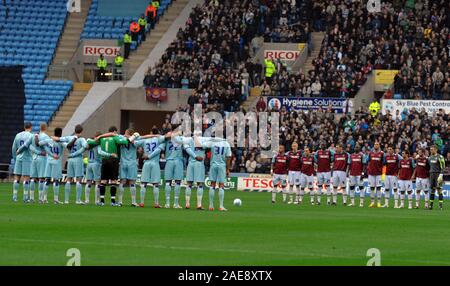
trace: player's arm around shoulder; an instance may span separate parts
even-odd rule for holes
[[[128,145],[130,142],[128,138],[122,135],[118,135],[113,137],[115,144],[120,146],[121,145]]]
[[[97,142],[95,139],[92,139],[90,138],[86,140],[87,145],[89,149],[91,149],[99,145],[100,144],[98,140]]]
[[[18,153],[16,153],[18,149],[17,144],[18,146],[18,141],[17,137],[19,136],[16,135],[13,142],[12,147],[12,158],[15,159],[17,154]]]
[[[117,136],[117,134],[113,132],[107,132],[109,133],[105,133],[100,135],[94,138],[96,139],[93,140],[98,141],[101,139],[111,137]]]
[[[97,146],[97,150],[98,154],[102,157],[108,158],[113,156],[113,154],[111,154],[102,150],[101,146]]]
[[[133,141],[134,146],[137,147],[143,147],[145,143],[145,139],[142,139],[140,136],[139,138]]]

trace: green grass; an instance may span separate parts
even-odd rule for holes
[[[381,252],[381,265],[450,265],[450,229],[449,225],[450,211],[434,211],[398,209],[380,209],[316,206],[306,204],[299,206],[270,203],[270,193],[226,192],[225,200],[229,213],[189,210],[138,208],[128,207],[129,191],[125,193],[127,207],[122,208],[68,205],[46,205],[15,203],[11,202],[11,184],[0,184],[0,265],[65,265],[69,259],[66,255],[67,248],[80,248],[82,265],[362,265],[367,265],[366,251],[370,248],[378,248]],[[243,207],[232,207],[232,202],[237,196],[243,200]],[[147,191],[147,207],[153,199],[151,191]],[[207,190],[204,197],[205,206],[207,202]],[[50,190],[49,199],[54,197]]]

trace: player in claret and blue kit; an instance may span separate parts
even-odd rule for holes
[[[301,151],[298,150],[298,143],[294,142],[291,147],[292,149],[286,154],[288,158],[288,172],[289,194],[289,200],[288,204],[298,204],[298,196],[300,187],[301,167],[301,155],[302,157]],[[295,193],[297,199],[294,203],[294,184],[296,188]]]
[[[365,164],[366,164],[365,156],[363,154],[360,150],[360,146],[356,144],[355,151],[349,157],[349,183],[350,203],[348,206],[355,206],[355,188],[358,187],[360,194],[360,207],[364,207],[364,200],[365,194],[362,177]]]
[[[382,200],[381,186],[382,180],[381,180],[383,165],[384,152],[381,151],[379,142],[375,142],[373,150],[369,152],[366,156],[366,160],[368,164],[367,170],[370,190],[370,196],[371,202],[369,206],[370,208],[377,207],[381,207],[381,198]],[[377,204],[375,204],[375,195],[377,198]]]
[[[394,153],[394,148],[391,144],[387,149],[387,153],[384,157],[383,163],[386,168],[385,178],[384,182],[385,194],[385,204],[381,207],[389,207],[390,192],[393,191],[394,195],[394,208],[398,208],[398,197],[399,199],[398,190],[398,173],[400,161],[403,159],[400,155]]]
[[[318,205],[320,204],[320,196],[315,196],[313,187],[314,181],[314,158],[311,153],[309,148],[305,146],[304,150],[303,155],[301,159],[301,174],[300,185],[301,183],[300,196],[299,201],[302,202],[305,193],[305,189],[308,188],[310,193],[311,201],[311,205],[314,205],[315,197]]]
[[[416,167],[414,171],[413,178],[416,178],[416,203],[415,208],[418,209],[420,205],[420,201],[421,191],[425,192],[424,193],[425,209],[428,209],[428,195],[430,186],[429,177],[429,170],[430,168],[428,160],[423,149],[419,149],[418,154],[415,160],[416,162]]]
[[[346,182],[348,163],[349,154],[345,152],[343,152],[343,148],[341,144],[336,145],[336,151],[333,156],[333,201],[332,205],[337,206],[337,190],[339,186],[343,191],[343,203],[344,207],[347,203]]]
[[[408,196],[408,209],[412,209],[412,197],[413,199],[412,190],[412,177],[414,172],[415,164],[414,160],[409,157],[409,151],[405,149],[402,153],[403,157],[400,161],[399,166],[398,177],[399,181],[400,199],[400,208],[404,208],[404,204],[405,192]]]
[[[280,145],[278,154],[277,154],[272,158],[271,173],[273,176],[272,184],[273,182],[272,197],[272,203],[276,202],[277,187],[281,185],[283,198],[283,201],[286,201],[287,194],[286,191],[286,176],[288,167],[287,164],[288,158],[285,153],[285,149],[284,145]]]
[[[331,175],[331,165],[333,157],[333,153],[329,150],[327,150],[324,142],[320,146],[320,150],[316,151],[314,156],[314,160],[317,166],[317,177],[318,191],[317,195],[321,197],[323,186],[325,185],[327,197],[327,205],[331,205],[331,191],[330,187]],[[319,202],[320,205],[320,199]]]

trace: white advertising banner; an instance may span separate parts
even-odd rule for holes
[[[431,115],[435,112],[437,112],[442,108],[446,113],[450,112],[450,101],[446,100],[410,100],[404,99],[400,100],[390,99],[382,99],[382,112],[385,113],[388,111],[392,114],[395,114],[398,109],[400,113],[404,110],[410,110],[413,108],[419,111],[423,109],[429,114]]]
[[[267,59],[277,60],[278,59],[284,61],[295,61],[300,55],[301,51],[289,50],[266,50],[264,53],[264,58]]]
[[[102,53],[104,57],[115,57],[120,51],[120,47],[116,46],[99,46],[85,45],[83,49],[83,55],[86,56],[94,56],[99,57]]]

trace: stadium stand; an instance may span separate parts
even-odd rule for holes
[[[125,31],[129,30],[130,21],[136,21],[145,10],[145,4],[139,14],[132,16],[104,16],[100,14],[98,10],[99,4],[99,0],[93,0],[88,15],[88,17],[81,35],[81,39],[115,39],[119,40],[123,38]],[[167,8],[172,2],[171,0],[162,0],[157,12],[159,17],[163,15]],[[135,50],[137,46],[135,42],[131,46],[131,50]],[[122,11],[123,15],[128,13],[126,11]],[[150,31],[150,24],[146,29]],[[142,42],[140,37],[139,37],[138,43]]]
[[[433,116],[428,115],[425,111],[411,110],[410,112],[391,114],[387,112],[373,117],[366,108],[361,108],[352,115],[340,116],[329,110],[320,109],[314,112],[300,111],[290,111],[282,110],[280,114],[281,121],[280,128],[280,144],[286,145],[286,150],[290,151],[291,145],[294,141],[298,142],[300,150],[306,146],[313,150],[317,150],[322,142],[334,149],[337,143],[341,143],[347,152],[352,153],[357,143],[363,152],[370,150],[378,139],[382,146],[394,145],[399,154],[404,150],[408,150],[414,157],[417,153],[418,148],[428,148],[435,143],[438,147],[438,152],[449,158],[450,150],[450,114],[443,111],[439,112]],[[270,163],[260,157],[260,149],[254,148],[235,148],[233,152],[232,171],[237,172],[246,172],[267,173],[270,169]],[[248,170],[248,162],[256,161],[255,168]]]
[[[241,111],[245,96],[242,91],[243,80],[247,80],[250,86],[260,86],[263,95],[310,97],[354,97],[374,69],[398,69],[408,80],[402,85],[398,83],[403,77],[397,79],[395,85],[401,98],[430,99],[449,99],[448,22],[448,2],[442,1],[409,1],[400,0],[383,4],[381,13],[369,15],[361,2],[337,0],[333,1],[248,1],[241,5],[239,1],[226,1],[222,3],[207,1],[200,7],[194,9],[184,29],[180,29],[176,39],[169,47],[157,65],[148,69],[143,85],[152,87],[181,88],[186,86],[196,91],[188,98],[188,104],[178,108],[183,111],[191,110],[196,103],[202,104],[204,111]],[[394,143],[399,150],[408,149],[413,155],[418,146],[425,147],[436,143],[444,156],[450,152],[450,141],[449,114],[442,112],[433,116],[414,110],[404,114],[379,114],[374,116],[364,107],[353,115],[342,116],[334,114],[332,110],[320,110],[316,112],[282,112],[282,143],[289,147],[294,140],[300,143],[300,148],[308,146],[315,151],[322,140],[332,147],[342,142],[350,152],[357,142],[366,149],[373,146],[375,139],[380,139],[383,145]],[[315,31],[325,31],[325,37],[320,48],[320,53],[312,62],[312,70],[289,71],[281,62],[275,62],[277,72],[269,83],[263,80],[264,69],[250,58],[250,46],[255,35],[263,36],[266,42],[286,42],[302,40],[310,41],[309,26]],[[268,163],[260,158],[258,149],[235,148],[233,157],[232,170],[238,172],[267,172]],[[284,29],[280,26],[281,14],[298,14],[288,19],[285,33],[289,34],[288,27],[298,19],[303,19],[305,29],[298,38],[273,36],[275,31]],[[313,12],[309,15],[302,15],[302,6]],[[416,93],[412,96],[407,94],[412,87]],[[275,3],[273,12],[269,2]],[[422,17],[414,17],[416,12]],[[423,89],[420,84],[429,86]],[[218,32],[207,33],[213,29]],[[230,22],[223,19],[235,19]]]
[[[67,15],[66,0],[53,0],[19,1],[5,0],[0,5],[0,47],[0,66],[24,66],[22,76],[25,86],[26,103],[24,107],[25,120],[33,122],[34,130],[38,130],[39,122],[48,122],[60,105],[72,87],[72,81],[61,81],[45,80],[48,67],[52,60]]]
[[[321,91],[324,96],[334,96],[336,88],[341,96],[348,96],[351,88],[358,90],[366,75],[373,69],[401,70],[395,82],[396,98],[435,99],[450,99],[448,84],[450,80],[449,73],[449,49],[448,44],[449,30],[448,26],[449,2],[444,0],[432,1],[411,1],[399,0],[391,2],[383,2],[380,13],[370,14],[362,2],[336,1],[317,1],[316,5],[323,11],[324,20],[319,21],[326,27],[326,34],[319,57],[314,60],[314,76],[319,78],[322,86]],[[415,89],[410,95],[411,88]]]
[[[206,1],[205,5],[192,13],[191,20],[185,29],[179,33],[178,40],[171,45],[158,65],[150,70],[144,85],[165,87],[180,86],[182,79],[189,82],[189,88],[196,88],[200,93],[205,89],[203,83],[224,73],[230,66],[238,71],[238,79],[244,72],[241,64],[246,63],[246,71],[251,74],[264,72],[251,68],[252,64],[247,64],[249,45],[254,35],[260,35],[264,29],[263,37],[266,42],[310,41],[309,25],[316,31],[326,32],[318,57],[313,60],[311,70],[295,71],[289,72],[281,63],[277,63],[277,71],[267,89],[267,95],[309,97],[354,97],[374,69],[396,69],[401,70],[395,81],[396,98],[434,99],[450,99],[449,95],[448,26],[448,2],[444,0],[436,1],[413,1],[399,0],[392,3],[383,3],[381,13],[369,14],[363,2],[334,1],[252,1],[240,6],[233,1],[228,1],[216,7],[214,1]],[[221,22],[222,17],[227,17],[228,9],[231,9],[235,23]],[[205,29],[219,26],[218,33],[206,34]],[[235,109],[239,104],[239,96],[233,99]],[[294,32],[288,29],[292,26],[300,33],[297,38]],[[232,81],[231,72],[222,76]],[[250,82],[250,86],[260,85],[264,82]],[[300,29],[296,24],[297,19],[301,19],[302,24]],[[215,38],[225,39],[225,47],[221,48],[222,42]],[[301,14],[305,11],[314,11],[308,15]],[[279,37],[283,28],[285,36]],[[233,31],[227,31],[227,27],[233,27]],[[214,81],[214,86],[221,85]],[[205,44],[207,40],[211,45]]]

